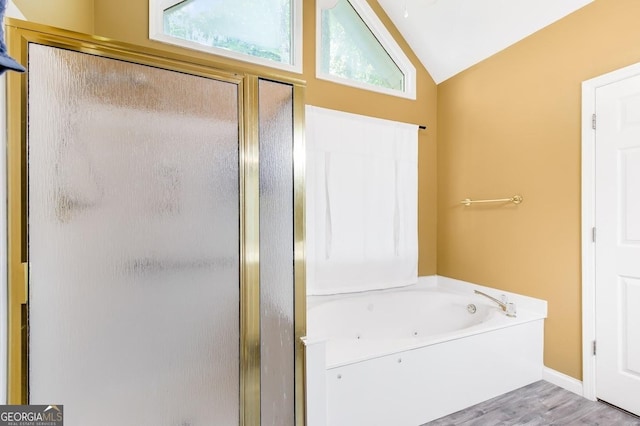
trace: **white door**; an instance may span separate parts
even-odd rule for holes
[[[596,142],[596,207],[595,211],[596,235],[596,338],[597,344],[596,367],[596,397],[640,416],[640,76],[635,76],[596,89],[596,113],[597,119]]]

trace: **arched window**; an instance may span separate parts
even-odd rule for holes
[[[150,38],[155,40],[268,66],[296,72],[302,72],[302,0],[150,0]]]

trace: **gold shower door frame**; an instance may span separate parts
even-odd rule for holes
[[[247,68],[235,67],[218,63],[63,30],[13,19],[7,19],[7,46],[12,56],[26,67],[29,42],[195,75],[238,85],[240,214],[240,396],[240,425],[260,425],[261,372],[260,349],[259,181],[258,83],[261,78],[291,85],[293,89],[293,182],[294,266],[295,424],[305,424],[304,348],[300,339],[306,332],[306,301],[304,247],[304,126],[304,85],[302,81]],[[28,404],[28,309],[27,186],[27,109],[28,91],[26,74],[7,73],[7,107],[8,269],[7,404]]]

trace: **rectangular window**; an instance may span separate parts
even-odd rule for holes
[[[241,60],[301,73],[301,16],[302,0],[188,0],[184,1],[150,0],[150,38]]]

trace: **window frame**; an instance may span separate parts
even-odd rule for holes
[[[300,74],[302,73],[303,33],[302,25],[303,17],[302,11],[303,5],[303,0],[291,0],[292,4],[291,48],[292,56],[292,63],[282,63],[234,51],[206,45],[172,36],[164,33],[164,18],[163,14],[165,10],[188,0],[149,0],[149,39],[165,43],[241,61]]]
[[[387,88],[368,83],[337,76],[322,71],[322,5],[327,1],[316,0],[316,78],[362,89],[410,99],[416,100],[416,68],[372,8],[371,8],[366,0],[347,0],[387,53],[404,75],[405,79],[404,90],[399,90]]]

